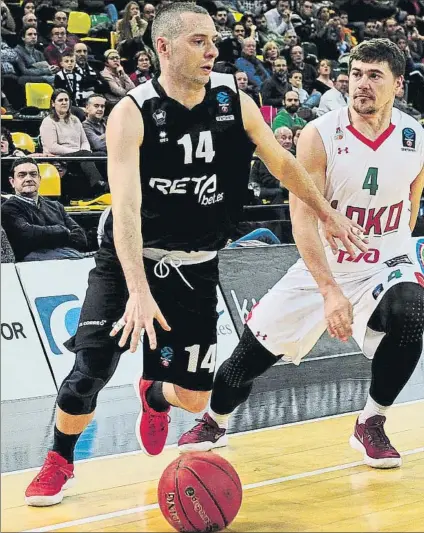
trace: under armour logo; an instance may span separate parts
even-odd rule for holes
[[[342,148],[339,147],[338,149],[338,153],[339,155],[343,153],[343,152],[345,153],[349,153],[348,147]]]
[[[263,335],[258,331],[256,334],[257,339],[258,338],[260,337],[263,339],[261,340],[266,340],[267,338],[267,334]]]

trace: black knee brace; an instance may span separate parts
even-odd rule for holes
[[[77,352],[74,365],[70,373],[63,382],[58,393],[57,404],[66,414],[75,415],[89,414],[94,411],[96,406],[98,393],[105,387],[112,377],[117,367],[120,357],[120,353],[105,353],[104,350],[94,349],[84,349]]]
[[[404,282],[391,287],[384,296],[372,316],[369,322],[369,327],[374,330],[387,333],[393,339],[397,340],[399,346],[406,346],[422,339],[424,328],[424,289],[420,284],[409,282]]]
[[[211,407],[213,411],[219,414],[229,414],[249,397],[253,384],[254,379],[261,375],[281,358],[281,356],[275,356],[262,346],[248,327],[246,325],[244,331],[238,344],[230,358],[223,363],[216,374],[211,401]]]

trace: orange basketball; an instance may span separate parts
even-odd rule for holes
[[[167,521],[178,531],[191,532],[220,531],[229,525],[235,518],[240,508],[242,500],[242,486],[237,473],[230,463],[221,457],[211,452],[188,453],[181,456],[168,465],[161,477],[158,487],[158,499],[160,508]]]

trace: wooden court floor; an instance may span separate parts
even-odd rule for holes
[[[238,516],[228,530],[232,532],[265,531],[269,532],[286,531],[324,532],[339,531],[397,531],[424,532],[424,401],[394,406],[388,415],[387,430],[393,443],[403,455],[403,467],[392,470],[374,470],[362,464],[361,455],[349,448],[348,441],[356,416],[352,414],[303,423],[233,435],[227,448],[216,451],[231,462],[238,472],[244,487],[243,503]],[[63,504],[48,508],[28,508],[22,499],[25,487],[35,474],[34,470],[2,475],[1,496],[1,532],[52,531],[77,532],[95,531],[110,532],[160,532],[172,531],[157,507],[156,485],[162,471],[178,454],[176,447],[169,447],[160,457],[150,458],[139,452],[76,463],[77,485],[69,490]]]

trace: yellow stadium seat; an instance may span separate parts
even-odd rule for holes
[[[31,153],[35,153],[35,144],[33,140],[27,133],[17,132],[11,132],[13,142],[16,148],[27,151]]]
[[[69,13],[68,26],[68,32],[75,34],[87,35],[91,27],[91,19],[89,15],[84,12],[73,11]]]
[[[56,167],[49,163],[40,163],[38,166],[40,171],[41,179],[39,191],[39,194],[50,197],[59,197],[61,194],[61,181],[59,173]]]
[[[117,32],[115,31],[111,31],[110,33],[110,37],[111,47],[112,49],[116,49],[117,39]]]
[[[53,92],[53,88],[49,84],[45,83],[25,83],[26,103],[27,106],[34,106],[40,109],[50,109],[50,104],[51,96]]]
[[[233,12],[232,14],[236,23],[240,21],[243,15],[242,14],[242,13],[237,12]]]

